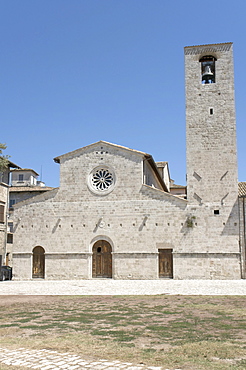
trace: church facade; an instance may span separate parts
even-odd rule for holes
[[[15,279],[43,278],[48,279],[89,279],[93,278],[142,279],[172,278],[179,279],[240,279],[245,277],[245,246],[240,229],[240,220],[238,194],[233,59],[232,43],[185,47],[186,96],[187,197],[174,195],[170,190],[170,180],[167,162],[155,162],[150,154],[102,141],[98,142],[54,158],[60,166],[60,187],[15,204],[13,216],[14,233],[13,244],[13,273]]]

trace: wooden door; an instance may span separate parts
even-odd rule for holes
[[[33,249],[33,266],[32,277],[35,278],[44,278],[45,274],[45,253],[44,249],[40,246],[38,246]]]
[[[173,278],[173,260],[172,249],[160,249],[158,250],[159,254],[159,277],[164,278]]]
[[[93,247],[93,256],[92,277],[103,278],[112,278],[112,250],[111,246],[108,242],[104,240],[99,240],[101,241],[96,242]]]

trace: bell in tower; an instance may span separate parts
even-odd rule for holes
[[[202,83],[205,84],[215,83],[215,64],[216,58],[215,58],[212,56],[206,56],[201,59],[200,58],[201,65],[202,79]]]

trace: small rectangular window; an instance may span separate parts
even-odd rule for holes
[[[218,210],[214,210],[214,215],[219,215],[220,213],[220,211]]]
[[[13,233],[13,222],[8,222],[8,232]]]
[[[13,234],[7,234],[7,243],[12,244],[13,244]]]
[[[10,199],[9,207],[12,208],[10,207],[14,207],[13,206],[16,202],[16,200],[14,199]]]
[[[4,205],[0,205],[0,223],[4,223],[5,222],[4,217]]]
[[[23,174],[19,174],[19,181],[23,181],[24,179],[24,175]]]
[[[213,108],[210,108],[210,115],[213,115]]]

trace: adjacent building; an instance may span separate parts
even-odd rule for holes
[[[9,193],[10,173],[12,168],[18,168],[18,166],[12,162],[8,161],[8,165],[6,169],[0,171],[0,266],[6,263],[6,252],[8,236],[8,218],[9,198]]]

